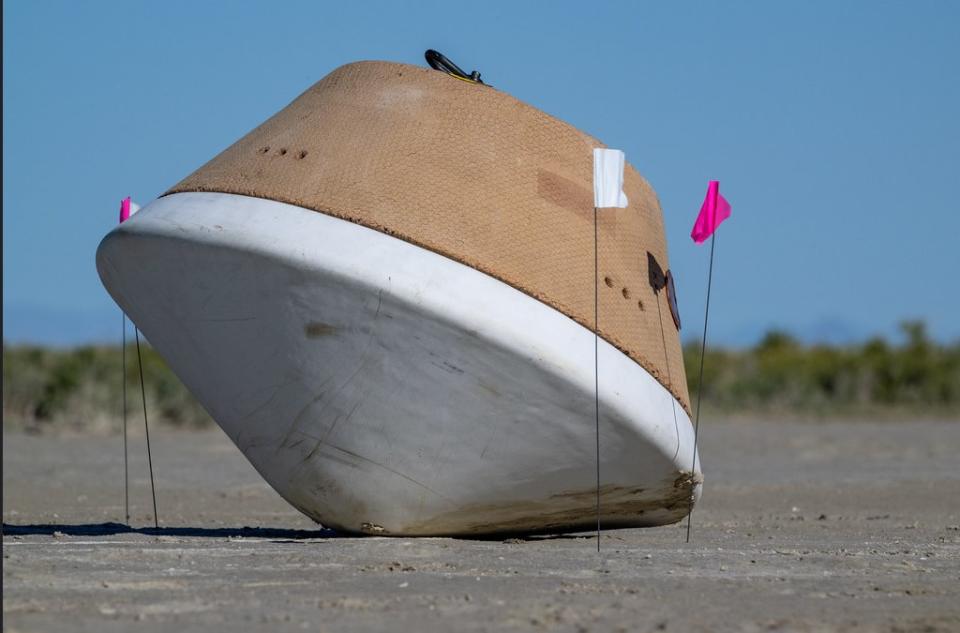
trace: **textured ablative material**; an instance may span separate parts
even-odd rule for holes
[[[296,100],[167,192],[208,191],[241,194],[294,204],[382,231],[483,271],[548,304],[588,328],[594,328],[593,148],[604,146],[590,136],[494,88],[461,81],[437,71],[387,62],[359,62],[340,67],[299,96]],[[662,215],[654,190],[629,164],[623,178],[629,206],[599,211],[599,334],[658,378],[689,412],[689,401],[680,344],[664,291],[655,294],[648,281],[648,252],[667,270],[668,264]]]

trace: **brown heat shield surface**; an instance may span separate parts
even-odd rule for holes
[[[294,204],[387,233],[480,270],[557,309],[585,327],[594,329],[594,249],[592,149],[604,145],[581,131],[494,88],[462,81],[437,71],[387,62],[357,62],[336,69],[279,112],[167,192],[220,192],[246,195]],[[672,392],[689,414],[689,399],[678,332],[673,322],[665,290],[655,293],[648,281],[648,252],[665,270],[669,268],[661,209],[654,191],[632,166],[627,165],[624,187],[629,207],[599,210],[599,335],[638,363]]]

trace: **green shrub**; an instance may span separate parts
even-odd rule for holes
[[[123,364],[119,346],[88,346],[65,350],[28,346],[10,346],[3,344],[3,407],[5,426],[22,428],[37,432],[49,430],[117,430],[122,416]],[[204,427],[212,422],[207,414],[177,378],[158,354],[149,345],[142,345],[146,400],[151,422],[182,427]],[[142,406],[136,348],[134,344],[129,344],[126,351],[126,380],[128,423],[142,425]]]
[[[708,347],[704,361],[704,407],[721,414],[761,414],[817,416],[929,415],[960,419],[960,342],[941,346],[930,340],[922,322],[903,323],[904,343],[895,346],[879,338],[851,346],[804,346],[784,331],[771,331],[754,348],[739,350]],[[120,427],[122,395],[122,361],[119,346],[86,346],[67,350],[3,344],[3,409],[5,426],[40,432],[51,430],[117,431]],[[211,419],[151,346],[143,344],[142,350],[148,414],[154,422],[177,427],[199,428],[211,425]],[[143,425],[136,349],[132,343],[127,348],[126,377],[128,422]],[[699,391],[700,343],[688,342],[684,347],[684,362],[693,403]]]
[[[751,413],[795,413],[801,415],[838,416],[888,414],[921,414],[960,418],[960,342],[949,345],[939,345],[930,340],[923,322],[909,321],[900,326],[906,340],[896,347],[877,337],[859,345],[841,346],[803,346],[787,333],[776,331],[769,332],[754,348],[739,350],[708,348],[704,360],[704,403],[712,410],[730,414]],[[684,347],[684,358],[691,394],[695,401],[699,387],[700,342],[688,342]]]

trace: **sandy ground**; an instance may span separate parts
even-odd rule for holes
[[[151,531],[152,515],[142,437],[132,443],[132,529],[124,525],[121,438],[4,436],[3,615],[7,631],[376,630],[739,631],[815,630],[868,631],[960,631],[960,423],[704,423],[701,445],[707,478],[703,500],[694,515],[692,544],[687,545],[682,526],[604,532],[599,556],[592,536],[495,540],[340,538],[322,531],[283,502],[219,431],[156,434],[154,448],[161,530]]]

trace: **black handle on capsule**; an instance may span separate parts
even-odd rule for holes
[[[453,62],[437,51],[429,48],[424,55],[427,62],[432,68],[446,73],[457,78],[479,84],[485,85],[479,72],[475,70],[468,74]]]

